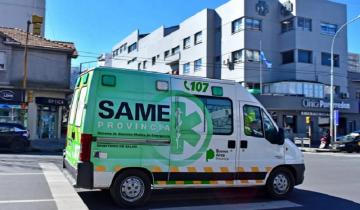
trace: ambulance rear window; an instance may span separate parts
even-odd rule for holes
[[[78,90],[80,89],[76,89],[74,93],[71,105],[71,107],[69,119],[69,124],[73,124],[74,123],[76,108],[77,108],[78,96],[80,91]]]
[[[85,100],[87,91],[87,87],[83,87],[80,92],[80,94],[77,106],[76,113],[75,124],[76,126],[80,126],[82,121],[83,114],[85,106]]]

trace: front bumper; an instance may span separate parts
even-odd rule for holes
[[[304,179],[305,168],[305,164],[292,164],[291,166],[295,171],[295,185],[299,185],[303,183]]]
[[[75,168],[64,158],[63,160],[64,164],[63,163],[64,167],[76,181],[75,187],[79,188],[92,189],[93,189],[93,175],[94,171],[93,168],[93,164],[90,162],[79,162],[77,165],[77,169]]]

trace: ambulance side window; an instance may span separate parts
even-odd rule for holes
[[[263,126],[260,107],[255,106],[245,105],[243,109],[244,117],[244,131],[245,135],[250,136],[257,137],[261,138],[264,137]]]
[[[232,101],[229,99],[225,98],[209,97],[205,97],[201,96],[200,98],[209,112],[210,115],[212,120],[213,128],[213,134],[216,135],[231,135],[233,132],[233,118]]]
[[[264,112],[262,112],[264,125],[265,134],[265,138],[272,143],[275,143],[277,139],[278,132],[276,128],[270,119],[270,117]]]

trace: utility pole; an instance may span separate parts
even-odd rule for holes
[[[23,82],[22,87],[26,92],[27,86],[27,70],[28,72],[27,68],[28,54],[28,45],[29,33],[29,29],[31,22],[32,21],[28,20],[27,23],[26,39],[25,43],[24,56],[24,65]]]
[[[260,94],[261,96],[263,92],[262,89],[263,89],[262,86],[262,60],[261,56],[262,48],[262,40],[260,40],[260,57],[259,55],[260,61]]]

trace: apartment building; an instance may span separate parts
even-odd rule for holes
[[[205,9],[175,26],[169,27],[162,26],[150,33],[141,33],[138,29],[116,44],[112,49],[111,66],[139,70],[144,70],[175,74],[234,80],[241,83],[253,93],[261,93],[256,96],[271,113],[279,125],[285,128],[289,137],[302,137],[310,135],[316,142],[329,126],[330,61],[330,52],[331,40],[338,29],[347,19],[346,5],[326,0],[231,0],[215,9]],[[340,123],[338,130],[341,135],[348,132],[348,121],[355,122],[359,112],[359,106],[357,101],[349,98],[349,90],[347,76],[348,64],[347,33],[345,29],[337,38],[335,45],[335,106],[340,112]],[[311,117],[311,125],[305,124],[306,117]],[[312,129],[309,134],[309,125]],[[270,63],[273,65],[264,65]]]

